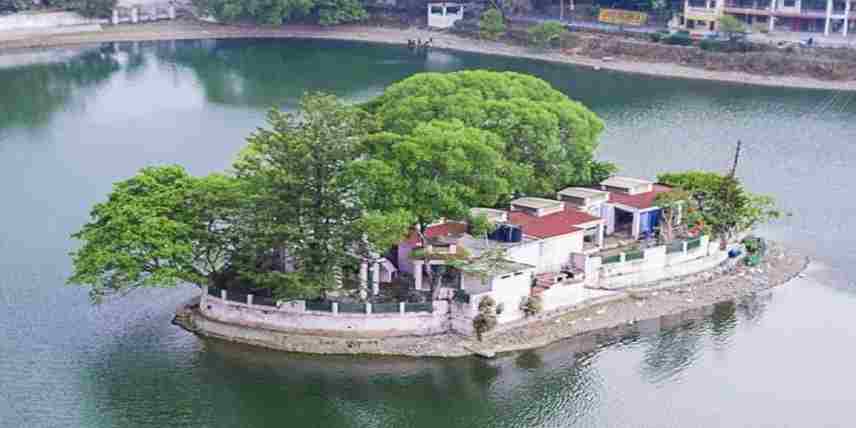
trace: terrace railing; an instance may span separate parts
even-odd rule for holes
[[[324,312],[336,314],[362,314],[369,315],[373,314],[418,313],[426,312],[431,313],[435,310],[433,302],[419,303],[398,302],[382,303],[357,303],[335,302],[324,300],[291,301],[281,307],[279,302],[272,298],[255,296],[251,294],[234,292],[215,287],[208,287],[207,295],[216,298],[231,302],[235,302],[251,306],[262,306],[268,308],[277,308],[292,313],[298,313],[306,311],[317,312]],[[456,293],[455,300],[469,302],[470,296],[466,292]]]

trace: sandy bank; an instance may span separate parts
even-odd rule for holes
[[[488,335],[482,343],[473,338],[450,334],[422,337],[404,337],[365,339],[287,334],[276,344],[241,340],[245,343],[286,351],[325,354],[363,354],[423,357],[457,357],[477,354],[490,356],[499,353],[537,348],[580,335],[599,332],[619,327],[631,327],[639,321],[679,314],[760,292],[786,283],[804,271],[808,265],[807,257],[773,243],[761,267],[749,268],[742,265],[726,264],[710,271],[621,291],[610,297],[578,307],[539,316],[539,320],[525,326]],[[190,306],[179,310],[176,322],[190,330],[194,331],[194,320],[205,322],[218,322],[206,318]],[[229,341],[235,338],[212,336]]]
[[[0,55],[4,50],[27,48],[75,45],[106,42],[228,38],[302,38],[348,40],[395,44],[406,44],[408,39],[423,38],[433,38],[435,48],[448,49],[467,52],[516,57],[570,64],[591,68],[655,76],[718,81],[742,84],[785,87],[856,91],[856,81],[826,81],[802,77],[778,76],[766,76],[737,72],[711,71],[669,63],[646,63],[616,59],[608,62],[587,57],[566,55],[558,52],[539,52],[523,47],[494,42],[467,39],[443,33],[412,29],[404,30],[362,26],[342,26],[331,28],[311,26],[287,26],[272,28],[219,25],[190,21],[173,21],[131,25],[108,26],[101,32],[31,36],[24,38],[5,38],[0,32]]]

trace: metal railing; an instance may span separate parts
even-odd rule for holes
[[[379,313],[377,314],[386,313],[398,313],[400,310],[400,303],[377,303],[372,305],[372,313]]]
[[[433,312],[433,302],[426,303],[405,303],[405,312]]]
[[[338,313],[366,313],[366,305],[362,303],[338,303]]]
[[[617,255],[607,256],[602,259],[602,264],[604,265],[608,264],[617,263],[621,261],[621,255],[619,254],[615,254]]]
[[[643,259],[644,257],[644,252],[642,251],[636,250],[638,251],[633,251],[625,253],[625,261],[629,261]]]
[[[306,310],[311,311],[332,312],[332,302],[326,301],[306,301],[305,306]]]
[[[666,251],[667,254],[679,252],[683,252],[683,242],[681,241],[674,241],[667,246]]]

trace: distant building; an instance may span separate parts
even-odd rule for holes
[[[428,26],[432,28],[446,29],[452,27],[456,21],[463,19],[464,13],[464,8],[463,4],[455,3],[428,3],[427,8],[427,12]]]
[[[856,5],[856,1],[820,0],[816,1],[804,0],[685,0],[683,15],[679,17],[679,27],[698,34],[710,33],[719,31],[719,19],[725,15],[731,15],[745,23],[753,30],[773,32],[779,30],[799,32],[820,33],[827,35],[838,32],[845,36],[856,27],[856,14],[850,13]]]

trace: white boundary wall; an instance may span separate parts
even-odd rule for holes
[[[200,304],[200,311],[203,316],[213,320],[245,327],[299,334],[344,335],[359,337],[389,337],[409,335],[429,335],[443,333],[449,329],[448,318],[448,303],[444,301],[437,301],[433,303],[434,312],[379,313],[375,314],[343,313],[304,311],[300,308],[285,303],[280,309],[272,306],[252,305],[231,301],[203,294]]]
[[[666,253],[666,246],[655,247],[644,250],[644,258],[637,260],[607,264],[600,266],[600,278],[588,285],[604,289],[615,290],[643,284],[697,273],[715,267],[727,259],[727,251],[720,250],[718,241],[711,243],[708,236],[701,236],[698,248],[672,253]]]
[[[67,27],[99,24],[103,21],[96,19],[90,19],[74,12],[46,12],[44,13],[18,13],[5,16],[0,16],[0,31],[12,31],[33,30],[48,29],[60,27]]]

